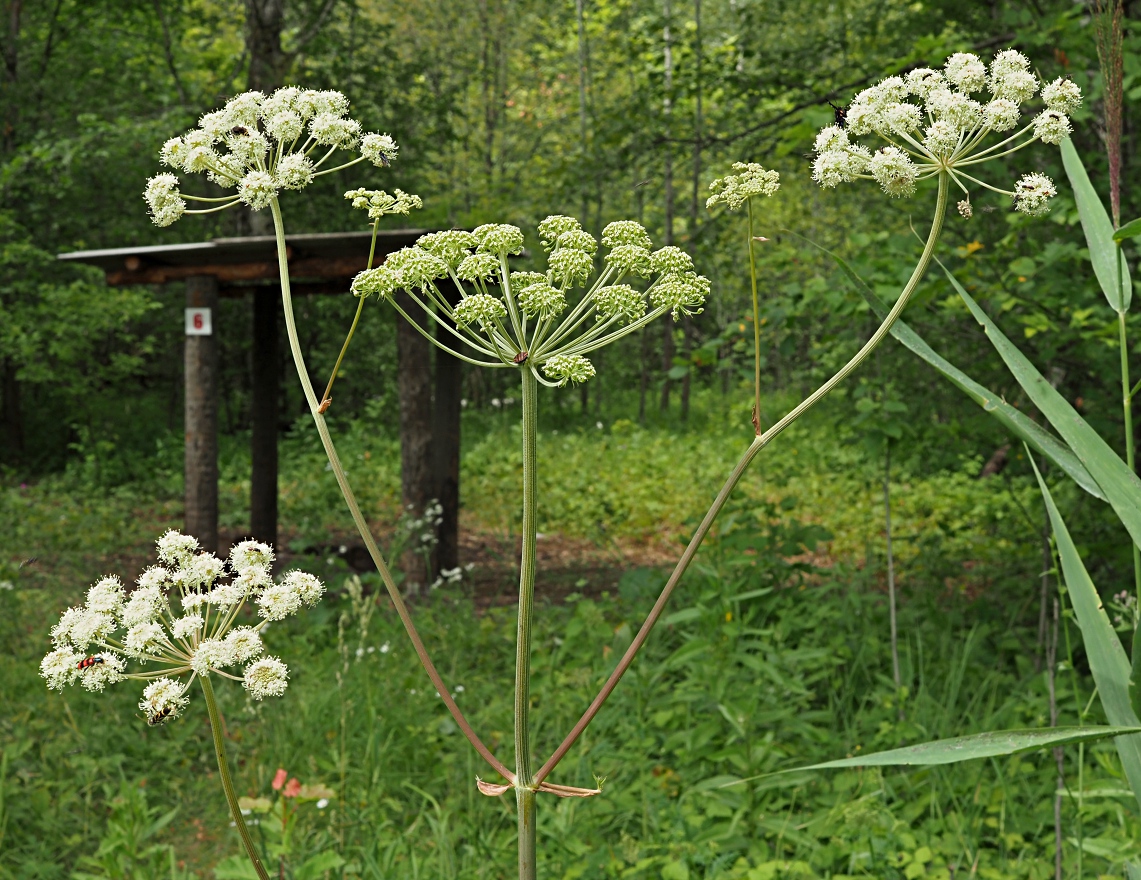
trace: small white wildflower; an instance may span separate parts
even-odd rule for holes
[[[874,153],[869,164],[869,171],[887,195],[894,197],[906,197],[914,195],[918,170],[908,155],[898,148],[889,146],[882,148]]]
[[[363,157],[377,167],[387,167],[396,159],[399,148],[388,134],[369,133],[363,136],[360,145],[360,151]]]
[[[553,279],[565,285],[572,285],[576,282],[584,282],[590,277],[594,266],[591,254],[579,249],[560,247],[553,251],[548,258],[548,263]]]
[[[246,540],[236,544],[230,549],[229,560],[230,568],[237,573],[241,573],[250,568],[264,568],[272,565],[274,558],[273,549],[267,544],[252,540]]]
[[[265,95],[258,91],[249,91],[235,96],[228,101],[222,111],[225,115],[228,126],[256,127],[261,116]]]
[[[184,589],[207,589],[219,578],[225,574],[225,563],[212,553],[198,553],[182,565],[172,576],[173,582]]]
[[[495,255],[488,253],[476,253],[468,256],[460,263],[456,270],[457,277],[466,281],[487,281],[495,278],[500,267],[500,261]]]
[[[957,210],[964,219],[970,219],[973,215],[973,210],[969,200],[960,200],[957,204]]]
[[[184,610],[193,612],[209,602],[206,594],[198,592],[188,592],[182,598],[182,605]]]
[[[268,206],[277,194],[277,185],[272,175],[268,172],[254,169],[244,176],[238,183],[238,196],[241,201],[255,211],[260,210]]]
[[[70,644],[72,630],[82,616],[87,612],[82,608],[71,607],[65,610],[56,624],[51,628],[51,639],[58,648]]]
[[[316,801],[315,807],[320,810],[327,808],[330,799],[322,797]]]
[[[298,611],[301,606],[301,599],[298,590],[291,585],[283,582],[266,588],[256,600],[260,609],[259,614],[267,620],[282,620]]]
[[[927,100],[927,108],[936,118],[944,120],[967,132],[982,120],[982,105],[965,94],[944,89],[936,89],[931,92]]]
[[[589,360],[581,355],[565,354],[560,354],[552,357],[543,366],[543,372],[550,379],[557,382],[561,385],[572,384],[579,384],[593,378],[596,374],[595,369]]]
[[[1053,183],[1050,178],[1039,173],[1029,173],[1020,178],[1015,187],[1013,199],[1016,210],[1031,216],[1040,216],[1050,212],[1049,200],[1055,196],[1057,192]]]
[[[384,265],[358,273],[354,278],[351,284],[350,289],[355,296],[362,297],[374,295],[381,299],[387,299],[394,295],[402,287],[400,275]]]
[[[236,123],[230,120],[225,110],[216,110],[205,114],[200,118],[198,134],[202,135],[206,144],[212,144],[220,141],[223,137]]]
[[[235,161],[244,166],[254,166],[263,161],[269,149],[269,143],[263,135],[257,132],[248,132],[238,135],[232,135],[226,138],[226,145],[229,150],[229,156]]]
[[[180,218],[186,210],[186,204],[180,193],[178,179],[172,174],[160,174],[148,180],[144,196],[155,224],[161,227],[169,226]]]
[[[751,198],[757,196],[772,196],[780,186],[778,172],[767,170],[760,164],[736,162],[732,168],[739,173],[717,179],[709,185],[713,194],[707,199],[706,205],[709,209],[718,203],[723,203],[731,210],[737,210]]]
[[[143,692],[142,699],[138,705],[139,709],[145,714],[148,724],[154,726],[178,717],[189,702],[183,686],[176,680],[163,677],[149,683]]]
[[[280,696],[285,692],[288,682],[288,668],[281,660],[275,657],[265,657],[248,666],[245,670],[243,680],[243,685],[253,699],[260,700],[270,696]]]
[[[597,242],[593,236],[581,229],[571,229],[560,234],[556,240],[555,245],[556,250],[567,248],[577,250],[593,255],[597,249]]]
[[[282,157],[276,166],[273,178],[277,187],[288,190],[300,190],[311,183],[314,178],[314,167],[312,161],[302,153],[291,153]]]
[[[170,530],[157,540],[157,555],[162,562],[174,566],[180,566],[189,560],[199,549],[198,541],[194,537],[182,534],[174,530]]]
[[[956,53],[946,60],[944,67],[944,75],[949,82],[965,93],[976,92],[986,87],[987,75],[986,67],[979,57],[971,53]]]
[[[341,117],[331,113],[322,113],[311,120],[309,127],[310,134],[318,145],[347,149],[355,146],[360,137],[360,124],[354,120]]]
[[[236,627],[227,634],[224,641],[227,648],[235,663],[243,663],[260,655],[265,650],[259,634],[255,628],[249,627]]]
[[[961,130],[946,120],[940,119],[932,123],[925,131],[923,143],[926,148],[936,155],[947,155],[953,152],[960,143]]]
[[[482,252],[495,255],[510,254],[516,255],[522,253],[524,245],[524,239],[522,231],[517,227],[506,224],[486,224],[478,227],[472,231],[472,235],[478,243],[477,248]]]
[[[813,162],[813,179],[824,188],[832,188],[843,182],[849,182],[856,179],[858,175],[865,172],[871,157],[866,148],[853,146],[842,150],[832,150],[821,153]]]
[[[1037,77],[1028,71],[1013,71],[1003,76],[992,84],[992,90],[995,97],[1008,99],[1017,103],[1029,101],[1038,90],[1039,84]]]
[[[423,208],[423,203],[419,196],[407,193],[397,188],[392,195],[384,191],[375,191],[359,188],[345,193],[345,198],[351,201],[353,208],[367,210],[369,219],[374,220],[384,216],[395,214],[408,215],[411,210]],[[421,242],[428,236],[422,236],[416,245],[421,246]]]
[[[1042,88],[1042,98],[1048,109],[1065,114],[1069,114],[1080,107],[1082,100],[1081,90],[1077,84],[1070,80],[1063,78],[1058,78]]]
[[[175,639],[184,641],[190,640],[196,636],[204,625],[204,620],[202,616],[198,614],[189,614],[182,617],[174,619],[171,626],[172,635]]]
[[[304,123],[299,114],[289,110],[283,110],[265,118],[265,128],[268,134],[280,143],[291,143],[297,140],[302,134],[304,130]]]
[[[572,230],[580,230],[581,226],[577,220],[571,217],[563,215],[550,215],[538,224],[538,232],[545,249],[549,251],[553,249],[557,240],[562,233]]]
[[[269,567],[251,566],[246,568],[239,574],[233,578],[231,582],[236,589],[240,589],[242,596],[258,592],[273,583],[272,575]]]
[[[247,586],[249,581],[242,581],[237,577],[228,582],[217,583],[206,595],[206,602],[219,609],[228,609],[240,603],[245,597],[248,591]]]
[[[58,690],[75,682],[79,674],[78,664],[84,659],[84,655],[80,654],[70,647],[59,647],[45,655],[40,664],[40,674],[45,680],[49,689]]]
[[[1047,109],[1034,118],[1033,122],[1034,128],[1034,135],[1044,143],[1051,144],[1057,144],[1066,139],[1072,132],[1072,128],[1067,116],[1059,111]]]
[[[390,643],[387,641],[380,646],[379,651],[383,654],[387,654],[391,650]]]
[[[182,137],[174,137],[167,140],[160,150],[160,160],[162,164],[181,170],[184,166],[190,149]]]
[[[497,298],[487,294],[479,293],[464,297],[454,308],[453,315],[455,323],[462,326],[469,326],[473,324],[491,325],[497,320],[503,319],[507,315],[505,305]]]
[[[74,616],[69,633],[69,638],[72,645],[81,650],[94,642],[99,642],[109,637],[117,627],[117,622],[111,614],[95,612],[84,608],[78,615]]]
[[[161,590],[169,584],[170,573],[167,569],[160,566],[152,566],[143,571],[137,579],[136,584],[140,590]],[[136,595],[133,593],[132,598]]]
[[[694,271],[694,264],[688,253],[675,246],[666,246],[654,252],[651,256],[651,262],[654,272],[664,275],[690,272]]]
[[[614,247],[605,258],[607,264],[623,272],[642,277],[648,277],[652,270],[651,254],[647,248],[634,244],[621,244]]]
[[[401,286],[407,289],[425,289],[437,278],[447,277],[448,271],[447,264],[420,247],[413,246],[403,248],[387,257],[384,266],[399,275]]]
[[[945,87],[946,82],[941,72],[928,68],[918,68],[907,73],[906,80],[909,94],[925,99],[933,89]]]
[[[984,106],[984,124],[989,128],[998,132],[1008,131],[1016,126],[1020,116],[1018,104],[1008,98],[996,98]]]
[[[86,608],[92,612],[116,615],[122,610],[125,599],[125,595],[121,581],[116,576],[107,576],[96,582],[88,591],[86,598]]]
[[[921,109],[914,104],[903,102],[898,102],[887,106],[882,110],[879,120],[880,131],[887,134],[903,135],[915,131],[920,127],[923,118]]]
[[[124,676],[125,662],[120,656],[112,652],[105,652],[95,655],[92,659],[97,660],[79,671],[79,683],[87,690],[93,692],[102,692],[107,685],[117,683],[123,680]]]
[[[702,312],[702,306],[710,290],[709,278],[690,272],[680,272],[665,275],[648,290],[650,302],[656,308],[668,308],[674,321],[678,321],[681,315],[696,315]]]
[[[149,654],[157,654],[166,643],[166,635],[161,625],[155,622],[141,622],[130,627],[127,631],[123,641],[124,648],[129,655],[139,658]]]
[[[453,271],[469,254],[469,250],[477,246],[478,242],[473,234],[465,230],[447,230],[421,236],[417,241],[417,246],[429,253],[441,261]]]
[[[190,667],[197,674],[202,676],[209,675],[212,670],[220,669],[235,662],[232,646],[224,641],[217,639],[205,639],[198,644],[190,661]]]
[[[1031,64],[1026,56],[1014,49],[1008,49],[996,53],[991,63],[990,74],[992,80],[997,80],[1012,73],[1028,71]]]
[[[845,129],[837,125],[824,127],[817,135],[814,142],[814,152],[820,154],[835,150],[841,150],[849,145],[849,135]]]
[[[319,578],[309,573],[298,570],[292,570],[286,574],[282,583],[296,592],[302,604],[310,608],[317,603],[325,592],[325,586]]]

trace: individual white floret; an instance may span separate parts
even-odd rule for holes
[[[642,248],[648,251],[652,248],[652,241],[646,229],[639,222],[628,220],[611,221],[603,230],[601,241],[604,246],[611,249],[625,245],[631,245]]]
[[[558,316],[566,309],[567,303],[565,294],[544,281],[520,289],[517,294],[518,303],[523,312],[529,317],[539,317],[546,319]]]
[[[243,166],[252,166],[263,160],[269,148],[268,140],[260,133],[255,131],[250,131],[244,134],[230,135],[225,140],[231,158]]]
[[[922,109],[913,104],[902,102],[897,102],[884,107],[879,117],[880,132],[899,135],[912,132],[919,128],[923,119]]]
[[[387,134],[368,133],[361,138],[360,151],[362,156],[376,166],[381,167],[388,167],[397,157],[399,148],[392,138]]]
[[[1020,115],[1018,104],[1008,98],[996,98],[984,106],[984,124],[989,128],[997,132],[1004,132],[1012,129],[1017,125]]]
[[[986,86],[987,76],[986,66],[979,57],[971,53],[956,53],[946,60],[944,67],[944,75],[949,82],[965,94],[981,90]]]
[[[270,545],[253,540],[246,540],[236,544],[231,548],[229,556],[230,569],[237,573],[241,573],[250,568],[265,568],[271,566],[274,560],[274,551]]]
[[[941,72],[928,68],[919,68],[911,71],[907,74],[906,79],[909,94],[925,99],[933,89],[946,87],[946,81]]]
[[[192,640],[199,634],[204,624],[204,620],[202,616],[198,614],[189,614],[173,620],[171,628],[173,637],[177,640],[188,641]]]
[[[824,128],[817,134],[814,144],[814,151],[819,154],[835,150],[841,150],[849,145],[849,134],[845,129],[837,125],[832,125]]]
[[[976,101],[961,93],[943,89],[935,89],[929,95],[927,101],[927,108],[935,117],[949,122],[964,131],[968,131],[980,122],[982,117],[982,106]]]
[[[243,680],[243,685],[253,699],[260,700],[270,696],[274,697],[281,696],[286,690],[288,683],[288,668],[281,660],[275,657],[265,657],[248,666],[245,670]]]
[[[329,113],[323,113],[313,118],[310,123],[309,128],[310,135],[318,145],[347,149],[355,146],[360,138],[361,128],[359,122]]]
[[[297,589],[288,583],[284,582],[266,588],[256,600],[260,615],[267,620],[276,621],[282,620],[298,611],[301,606],[301,598]]]
[[[1031,173],[1023,176],[1016,184],[1013,197],[1014,206],[1017,211],[1033,216],[1040,216],[1049,212],[1050,207],[1049,202],[1057,193],[1056,188],[1050,178],[1039,173]]]
[[[180,566],[189,560],[199,549],[198,541],[194,537],[182,534],[174,530],[169,530],[156,542],[158,558],[169,566]]]
[[[559,354],[550,358],[542,367],[544,373],[548,378],[562,386],[569,384],[580,384],[592,378],[596,375],[595,369],[589,360],[581,355],[569,354]]]
[[[117,622],[114,616],[108,613],[95,612],[84,608],[81,613],[73,618],[73,622],[69,629],[69,639],[72,645],[81,650],[85,648],[92,643],[100,642],[111,636],[117,627]]]
[[[160,226],[168,226],[182,216],[186,209],[186,204],[180,193],[178,179],[172,174],[161,174],[149,179],[144,195],[154,222]]]
[[[908,197],[914,194],[918,175],[918,170],[908,155],[898,148],[889,146],[882,148],[872,155],[868,170],[885,192],[891,197]]]
[[[1034,135],[1044,143],[1051,144],[1057,144],[1066,139],[1072,132],[1070,121],[1066,115],[1058,111],[1047,109],[1034,118],[1033,122],[1034,130]]]
[[[178,717],[189,702],[184,686],[178,680],[163,677],[149,683],[143,692],[142,701],[137,705],[144,714],[149,725],[157,725]]]
[[[274,170],[274,181],[276,186],[288,190],[301,190],[313,181],[315,172],[313,164],[309,157],[299,153],[291,153],[282,157]]]
[[[691,256],[683,250],[675,246],[665,246],[651,254],[651,261],[653,272],[664,275],[686,273],[694,271],[694,265]]]
[[[225,110],[216,110],[204,114],[199,121],[199,132],[206,137],[207,143],[212,144],[221,140],[234,125]]]
[[[125,605],[121,616],[122,624],[128,627],[143,623],[149,623],[155,619],[163,605],[164,597],[160,588],[149,583],[132,592]],[[146,576],[144,571],[144,575],[139,578],[141,584]]]
[[[1030,66],[1029,59],[1019,51],[1012,49],[1007,49],[997,53],[994,57],[991,64],[990,73],[992,80],[997,80],[1004,76],[1012,73],[1028,71]]]
[[[160,150],[160,160],[163,164],[176,169],[182,170],[189,153],[189,147],[182,137],[172,137],[165,142]]]
[[[238,199],[255,211],[266,208],[277,195],[277,185],[273,176],[268,171],[254,170],[246,174],[238,183]]]
[[[194,672],[202,676],[209,675],[211,671],[223,668],[235,662],[231,645],[222,640],[216,639],[205,639],[197,645],[191,658],[189,665]]]
[[[496,255],[488,253],[477,253],[470,255],[463,260],[455,270],[458,278],[468,281],[488,281],[495,278],[500,268],[500,261]]]
[[[447,230],[439,232],[426,234],[417,239],[417,246],[421,248],[443,262],[447,267],[453,270],[470,254],[470,250],[478,245],[478,241],[472,233],[465,230]]]
[[[224,641],[233,663],[242,663],[259,656],[263,653],[264,647],[258,631],[251,627],[236,627],[227,634]]]
[[[946,120],[940,119],[932,123],[925,131],[923,141],[924,145],[931,153],[941,156],[946,156],[953,152],[959,144],[962,132],[959,128]]]
[[[319,601],[325,592],[325,587],[322,581],[314,575],[298,570],[292,570],[285,575],[282,583],[297,593],[301,603],[307,607],[311,607]]]
[[[475,324],[492,326],[497,320],[502,320],[507,314],[504,304],[497,298],[487,294],[478,293],[464,297],[454,308],[453,315],[455,323],[462,326],[469,326]]]
[[[1080,107],[1082,100],[1081,88],[1074,82],[1064,78],[1058,78],[1042,88],[1042,98],[1048,109],[1065,114],[1069,114]]]
[[[1039,84],[1036,76],[1028,71],[1014,71],[1003,76],[993,83],[992,90],[995,97],[1004,98],[1020,103],[1030,100],[1037,91]]]
[[[574,249],[593,255],[597,249],[597,241],[588,233],[581,229],[572,229],[562,233],[558,237],[555,244],[556,249]]]
[[[252,129],[256,127],[261,116],[261,109],[265,96],[261,91],[248,91],[231,98],[223,108],[230,126],[240,126]]]
[[[155,622],[144,622],[135,624],[128,629],[123,641],[124,648],[129,655],[138,658],[151,654],[157,654],[166,643],[166,634],[161,625]]]
[[[382,266],[357,273],[352,282],[350,288],[354,295],[360,297],[364,296],[375,295],[382,299],[388,299],[402,288],[401,275],[386,266]]]
[[[409,290],[427,288],[436,279],[448,276],[448,267],[444,262],[421,248],[413,246],[403,248],[387,257],[384,265],[400,276],[401,286]]]
[[[206,595],[206,602],[218,609],[228,609],[240,603],[247,594],[246,584],[237,577],[227,582],[218,582]]]
[[[94,659],[98,661],[87,666],[79,672],[79,684],[90,692],[102,692],[107,685],[116,683],[123,680],[124,676],[125,662],[119,655],[109,651],[94,655]]]
[[[45,680],[49,689],[58,690],[75,682],[79,674],[78,664],[84,659],[84,655],[77,652],[69,646],[59,647],[45,655],[40,664],[40,674]]]
[[[86,608],[90,611],[107,614],[116,615],[121,611],[125,600],[125,595],[122,583],[117,576],[107,576],[96,582],[88,591],[86,598]]]
[[[826,151],[815,158],[813,166],[813,179],[824,188],[832,188],[841,183],[852,181],[860,174],[865,172],[871,155],[864,147],[850,146],[844,149]]]
[[[283,110],[275,113],[271,116],[267,115],[264,123],[267,133],[280,143],[289,144],[297,140],[304,131],[304,122],[299,114],[290,110]]]
[[[755,163],[737,163],[732,166],[737,173],[713,181],[710,185],[710,189],[713,194],[707,199],[706,208],[711,208],[719,202],[723,203],[731,210],[736,210],[746,203],[749,199],[758,196],[771,196],[778,190],[780,185],[778,172],[765,169],[762,165]]]

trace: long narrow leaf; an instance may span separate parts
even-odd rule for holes
[[[1069,476],[1085,491],[1103,501],[1107,500],[1100,487],[1074,453],[1061,441],[1014,407],[1002,400],[1001,396],[987,389],[934,351],[919,335],[902,320],[898,320],[890,331],[898,341],[941,373],[1011,432],[1042,454]],[[803,239],[830,256],[854,284],[877,317],[883,320],[889,309],[870,287],[843,258],[808,239]]]
[[[1135,542],[1141,544],[1141,480],[1097,433],[1090,427],[1057,390],[1052,387],[1026,357],[1002,332],[945,267],[946,275],[975,318],[984,328],[989,339],[1021,386],[1078,458],[1103,491],[1104,495]]]
[[[801,771],[839,768],[885,766],[927,766],[949,764],[973,759],[1004,756],[1027,751],[1132,734],[1136,736],[1141,730],[1136,721],[1130,726],[1061,727],[990,732],[951,738],[854,757],[824,762],[794,769]]]
[[[1114,229],[1109,217],[1097,193],[1071,140],[1067,138],[1061,145],[1063,163],[1073,189],[1095,274],[1110,305],[1116,311],[1128,311],[1131,302],[1132,288],[1128,267],[1114,239]],[[1121,291],[1119,295],[1119,267]]]
[[[1132,707],[1129,692],[1131,664],[1105,611],[1099,595],[1083,563],[1045,482],[1034,465],[1036,475],[1048,512],[1068,593],[1078,621],[1090,666],[1102,705],[1110,724],[1121,727],[1135,727],[1140,723]],[[1141,736],[1118,736],[1115,741],[1126,775],[1135,796],[1141,805]]]

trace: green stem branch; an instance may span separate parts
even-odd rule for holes
[[[756,270],[754,248],[754,232],[753,201],[750,197],[747,201],[748,211],[748,248],[751,284],[755,357],[755,396],[753,414],[753,422],[756,434],[761,435],[760,385],[761,365],[760,336],[760,321]]]
[[[498,760],[476,734],[451,695],[451,690],[444,683],[426,649],[384,558],[379,549],[352,490],[332,440],[312,384],[300,345],[292,303],[285,234],[279,203],[275,198],[270,205],[275,229],[280,282],[287,335],[298,376],[326,455],[350,513],[419,658],[440,698],[467,739],[492,768],[511,783],[515,780],[514,774]]]
[[[535,775],[534,782],[539,785],[561,760],[597,714],[631,664],[661,615],[673,591],[684,574],[720,511],[755,456],[791,424],[824,397],[840,382],[859,366],[887,335],[911,298],[930,263],[944,222],[948,200],[949,176],[941,172],[935,215],[921,256],[908,282],[885,319],[860,350],[835,374],[800,404],[765,432],[755,438],[736,465],[718,494],[690,541],[640,630],[599,693],[561,744]]]
[[[247,854],[260,880],[269,880],[269,876],[262,863],[242,814],[226,758],[223,735],[222,722],[211,683],[208,676],[199,677],[206,703],[221,781],[234,823],[238,831]]]

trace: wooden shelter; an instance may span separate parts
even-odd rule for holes
[[[259,540],[276,543],[278,495],[279,318],[281,311],[276,242],[273,236],[253,236],[180,244],[60,253],[59,259],[101,267],[109,285],[186,283],[185,355],[185,529],[210,550],[218,549],[217,377],[218,333],[242,332],[242,328],[220,328],[214,318],[219,297],[250,297],[251,305],[252,370],[250,535]],[[398,322],[398,355],[401,359],[400,408],[404,504],[421,509],[426,499],[437,498],[444,509],[436,568],[454,568],[457,563],[460,392],[460,361],[436,350],[433,388],[430,383],[431,345],[402,319]],[[287,235],[292,295],[347,294],[352,276],[366,268],[371,232]],[[384,230],[377,235],[375,264],[388,254],[413,243],[425,230]]]

